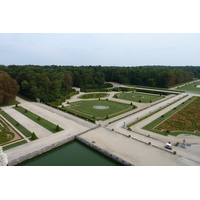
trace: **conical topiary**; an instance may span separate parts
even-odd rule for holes
[[[55,130],[58,131],[60,131],[60,129],[59,125],[57,125]]]
[[[31,140],[35,140],[39,138],[37,136],[33,131],[31,138]]]

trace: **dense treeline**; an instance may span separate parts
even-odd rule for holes
[[[75,94],[71,87],[75,86],[77,87],[92,88],[105,87],[105,75],[101,72],[95,71],[88,68],[77,68],[53,66],[34,66],[30,65],[26,66],[20,66],[13,65],[6,67],[4,66],[0,66],[0,70],[3,70],[10,74],[12,78],[16,79],[20,87],[20,93],[25,96],[31,99],[36,100],[38,98],[44,102],[53,102],[54,104],[58,103],[59,104],[67,99],[69,99],[71,94]]]
[[[25,66],[15,65],[5,66],[1,65],[0,70],[6,71],[13,79],[16,79],[20,87],[20,93],[34,100],[38,98],[45,102],[60,102],[66,99],[73,92],[72,87],[91,88],[104,88],[105,81],[110,82],[116,82],[124,84],[141,85],[154,87],[162,87],[167,88],[171,86],[192,80],[195,77],[200,77],[200,67],[175,67],[157,66],[149,67],[151,66],[141,67],[112,67],[90,66],[83,66],[79,67],[73,66],[54,66],[56,65],[48,66],[24,65]]]
[[[187,72],[179,69],[161,68],[153,68],[139,67],[135,67],[133,68],[106,68],[105,67],[104,72],[106,75],[106,80],[108,80],[121,83],[126,83],[134,85],[141,85],[155,87],[160,87],[167,88],[171,86],[192,80],[193,77],[194,79],[194,74],[190,72]]]

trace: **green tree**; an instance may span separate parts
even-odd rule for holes
[[[15,99],[16,95],[19,90],[19,87],[16,81],[17,80],[12,79],[7,73],[8,72],[0,71],[0,103],[3,103],[8,102],[12,99]]]

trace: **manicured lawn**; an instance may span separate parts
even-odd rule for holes
[[[23,134],[27,137],[29,137],[33,134],[23,126],[20,124],[14,119],[12,117],[2,110],[0,110],[0,114],[6,119],[17,129]]]
[[[79,96],[80,99],[84,99],[97,98],[103,98],[108,96],[108,94],[106,93],[95,93],[91,94],[87,94]]]
[[[22,140],[22,141],[17,142],[3,147],[3,150],[7,150],[15,147],[26,143],[28,142],[26,140]]]
[[[194,133],[194,130],[200,130],[199,117],[198,113],[200,113],[200,98],[192,97],[191,99],[184,102],[184,104],[180,104],[180,105],[161,116],[144,127],[142,128],[146,130],[147,130],[164,135],[166,135],[170,134],[175,136],[181,134],[191,134],[195,135],[200,136],[200,133]]]
[[[129,93],[119,93],[114,96],[117,97],[117,98],[126,100],[131,101],[144,103],[148,103],[156,101],[160,99],[164,98],[164,97],[157,94],[153,95],[155,94],[150,94],[138,92],[134,92]]]
[[[200,81],[199,81],[195,83],[194,83],[181,87],[178,88],[178,90],[188,91],[200,93],[200,88],[197,88],[196,85],[200,85]]]
[[[105,120],[107,115],[110,118],[118,115],[129,111],[133,109],[134,106],[128,104],[120,103],[108,100],[96,100],[92,101],[82,101],[76,102],[69,104],[71,105],[70,107],[66,107],[66,110],[68,110],[76,112],[83,114],[85,114],[85,116],[90,118],[95,117],[96,119]],[[100,110],[101,109],[96,109],[93,107],[98,105],[103,106],[109,106],[107,107],[109,108]]]
[[[14,107],[14,109],[15,109],[24,115],[32,120],[45,128],[53,133],[55,133],[59,131],[63,130],[62,127],[61,129],[60,127],[58,131],[56,128],[57,125],[54,124],[39,116],[35,114],[30,111],[27,110],[22,107],[18,106],[19,107]]]

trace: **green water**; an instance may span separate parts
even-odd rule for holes
[[[22,163],[18,164],[18,166],[121,166],[121,164],[94,150],[78,141],[73,141],[68,143],[50,151],[33,158]]]

